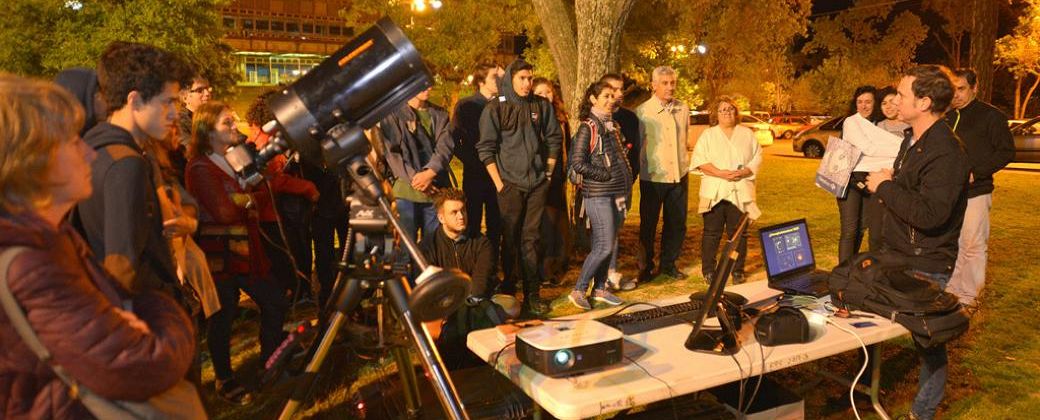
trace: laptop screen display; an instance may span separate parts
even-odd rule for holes
[[[779,275],[809,267],[814,267],[815,262],[808,233],[808,229],[804,220],[798,221],[760,230],[759,234],[769,277],[773,278]]]

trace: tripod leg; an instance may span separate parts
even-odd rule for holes
[[[324,334],[315,354],[308,364],[299,384],[294,390],[292,395],[284,407],[279,419],[282,420],[287,420],[291,419],[300,405],[308,396],[323,362],[336,336],[337,331],[342,325],[346,317],[344,314],[336,312],[332,317],[328,331]]]
[[[414,318],[408,305],[409,290],[406,281],[402,276],[384,281],[384,285],[390,296],[390,300],[400,317],[419,353],[420,358],[428,375],[444,411],[451,419],[456,420],[469,419],[468,415],[446,369],[443,364],[431,337],[425,327],[418,320]]]
[[[406,348],[398,346],[395,346],[391,351],[398,368],[398,372],[400,377],[405,400],[408,418],[414,418],[418,416],[421,405],[421,401],[418,388],[418,383],[414,368]]]
[[[361,291],[360,280],[344,280],[345,284],[341,294],[337,298],[337,302],[327,329],[321,336],[317,347],[312,350],[313,354],[301,378],[301,382],[295,387],[291,396],[278,419],[285,420],[291,419],[302,402],[308,398],[321,367],[334,341],[339,330],[346,321],[348,314],[352,313],[361,300]]]

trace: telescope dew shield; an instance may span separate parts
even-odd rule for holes
[[[321,143],[330,129],[340,124],[348,126],[339,128],[356,132],[371,127],[403,103],[431,85],[432,78],[415,47],[389,18],[384,18],[348,43],[273,99],[270,106],[292,147],[300,153],[302,158],[311,162],[323,162]],[[338,162],[325,162],[330,165]]]

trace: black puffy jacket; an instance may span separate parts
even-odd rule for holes
[[[588,119],[581,121],[573,140],[569,161],[570,169],[582,176],[582,192],[584,197],[617,196],[628,196],[633,177],[626,150],[622,143],[620,129],[608,130],[603,122],[591,114]],[[590,127],[595,127],[597,139],[594,143],[590,143],[593,129]]]

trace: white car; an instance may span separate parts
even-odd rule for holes
[[[775,139],[770,124],[754,116],[741,114],[740,124],[748,127],[752,129],[756,138],[761,146],[768,146],[773,144]],[[703,131],[710,127],[708,113],[699,111],[691,111],[688,129],[688,144],[694,145]]]

